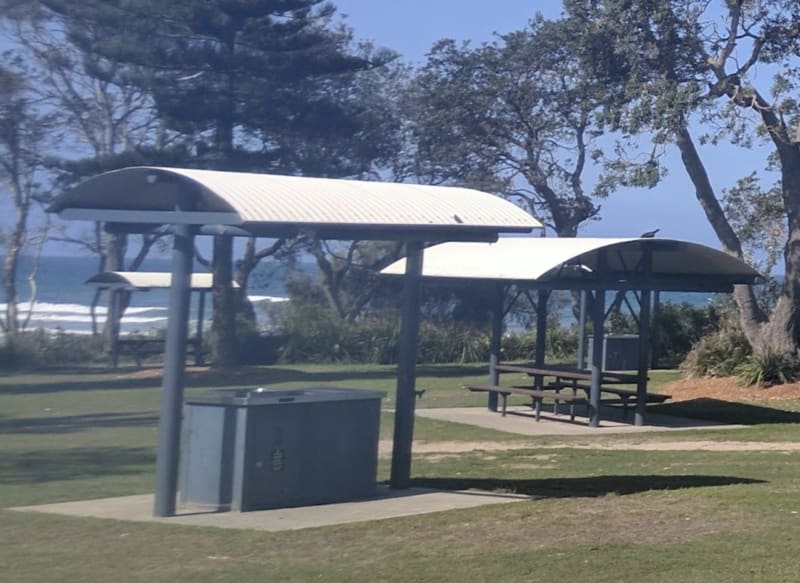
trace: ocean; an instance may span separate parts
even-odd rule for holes
[[[36,282],[36,298],[27,328],[88,334],[92,332],[90,309],[96,287],[84,283],[97,272],[97,260],[92,257],[69,257],[43,256],[40,260]],[[166,328],[169,298],[169,289],[152,289],[148,291],[138,291],[132,294],[130,306],[126,311],[122,321],[122,333],[150,333]],[[284,275],[285,270],[274,261],[263,261],[252,275],[248,289],[250,300],[256,304],[256,313],[265,312],[257,307],[271,301],[285,301]],[[21,262],[17,281],[20,313],[23,318],[29,311],[30,286],[27,279],[34,262],[30,257],[24,257]],[[171,272],[171,259],[162,257],[146,259],[140,271]],[[96,309],[99,327],[105,322],[106,303],[105,295]],[[192,294],[191,318],[193,327],[196,321],[198,293]],[[0,289],[0,309],[4,314],[6,307],[5,290]],[[205,313],[207,320],[210,316],[211,299],[207,295]],[[200,266],[195,266],[196,272],[206,271]]]
[[[36,283],[36,298],[27,328],[87,334],[92,332],[90,310],[95,288],[85,283],[97,270],[97,260],[91,257],[69,257],[43,256],[40,261]],[[122,321],[122,333],[149,333],[166,329],[169,289],[133,292],[130,305]],[[266,260],[261,263],[251,277],[248,292],[263,325],[266,311],[263,307],[270,302],[287,300],[284,283],[285,271],[277,262]],[[30,290],[27,278],[33,264],[30,258],[24,257],[20,265],[18,281],[19,308],[23,318],[29,311],[28,301]],[[706,305],[713,299],[713,294],[701,293],[670,293],[661,293],[661,302],[686,303],[699,307]],[[171,259],[162,257],[146,259],[140,271],[171,272]],[[575,323],[569,306],[560,306],[559,317],[563,325]],[[106,303],[104,298],[95,310],[101,327],[105,319]],[[198,293],[193,293],[191,310],[192,328],[196,321]],[[0,289],[0,310],[5,311],[6,303],[4,290]],[[314,270],[313,263],[306,263],[301,266],[311,274]],[[210,297],[206,297],[206,319],[210,318]],[[195,271],[206,271],[198,265]]]

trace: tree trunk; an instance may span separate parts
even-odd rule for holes
[[[114,342],[119,336],[122,315],[130,300],[130,292],[121,294],[113,290],[109,290],[107,301],[107,315],[103,331],[104,345],[105,352],[111,353]],[[127,245],[127,235],[110,233],[107,240],[107,261],[105,267],[107,271],[117,271],[124,270],[124,261]],[[115,303],[115,295],[118,295]]]
[[[221,370],[229,370],[237,367],[239,363],[236,332],[235,301],[232,284],[233,270],[233,239],[229,236],[214,236],[212,267],[213,277],[212,297],[213,301],[213,319],[211,339],[212,367]]]
[[[12,242],[7,249],[3,265],[3,282],[6,299],[5,331],[7,335],[14,336],[19,332],[17,303],[18,297],[16,282],[16,277],[20,247],[16,244]]]
[[[796,355],[797,349],[796,314],[800,293],[798,278],[800,274],[800,226],[797,222],[797,216],[787,204],[787,212],[789,224],[789,238],[785,254],[785,278],[781,295],[776,306],[769,315],[765,314],[758,303],[752,286],[738,285],[734,288],[734,299],[738,307],[740,323],[746,338],[755,352],[760,353],[771,351]],[[676,134],[676,141],[685,167],[696,189],[696,195],[725,252],[741,260],[743,255],[740,241],[727,219],[717,199],[706,171],[687,128],[683,126]],[[800,186],[800,160],[785,160],[782,156],[782,171],[785,204],[796,198],[786,189],[792,190],[792,182]],[[800,193],[800,189],[793,191]]]
[[[3,283],[6,299],[6,312],[5,331],[7,335],[14,336],[20,332],[18,308],[18,294],[16,279],[19,266],[19,258],[25,245],[27,220],[29,207],[27,203],[16,204],[16,218],[13,231],[11,232],[3,264]],[[18,192],[14,200],[21,201],[23,196]]]

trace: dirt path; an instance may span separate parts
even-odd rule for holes
[[[414,442],[413,451],[418,454],[470,453],[475,451],[492,452],[525,449],[586,449],[609,450],[672,451],[772,451],[791,452],[800,451],[800,442],[763,442],[741,441],[713,441],[709,440],[637,442],[620,440],[604,443],[577,442],[573,443],[559,443],[543,445],[529,442],[482,442],[462,441]],[[385,458],[391,455],[392,444],[390,440],[382,440],[379,444],[379,454]]]

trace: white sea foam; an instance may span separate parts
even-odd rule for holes
[[[266,302],[277,303],[289,301],[289,298],[277,296],[259,295],[248,295],[248,299],[253,303]]]
[[[31,307],[27,302],[20,302],[17,307],[22,321],[30,314],[30,318],[27,324],[27,329],[43,329],[50,332],[65,331],[72,333],[91,333],[92,316],[90,306],[76,303],[37,302]],[[121,329],[123,333],[136,331],[147,332],[166,329],[169,310],[167,306],[128,306],[121,321]],[[247,297],[254,303],[274,303],[288,301],[286,297],[263,295],[251,295]],[[107,305],[98,305],[95,309],[96,325],[102,327],[105,321],[107,310]],[[197,325],[194,308],[191,313],[189,326],[193,329]],[[211,311],[209,301],[204,320],[210,323]],[[6,304],[0,303],[0,312],[5,312]]]
[[[41,314],[52,315],[83,315],[90,316],[91,312],[90,307],[81,304],[77,304],[38,302],[33,305],[32,310],[28,303],[23,302],[18,304],[18,312],[24,315],[30,311],[37,316]],[[125,314],[140,314],[150,312],[168,312],[168,308],[156,306],[145,307],[137,306],[131,306],[126,309]],[[105,306],[97,306],[94,313],[98,316],[105,316],[107,309]],[[8,305],[4,303],[0,303],[0,311],[5,311]]]

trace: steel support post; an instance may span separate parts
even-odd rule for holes
[[[419,313],[423,251],[423,244],[419,241],[412,241],[407,243],[406,265],[399,346],[396,393],[396,406],[390,480],[391,488],[404,489],[409,487],[410,478],[415,406],[415,381],[417,344],[419,325]]]

